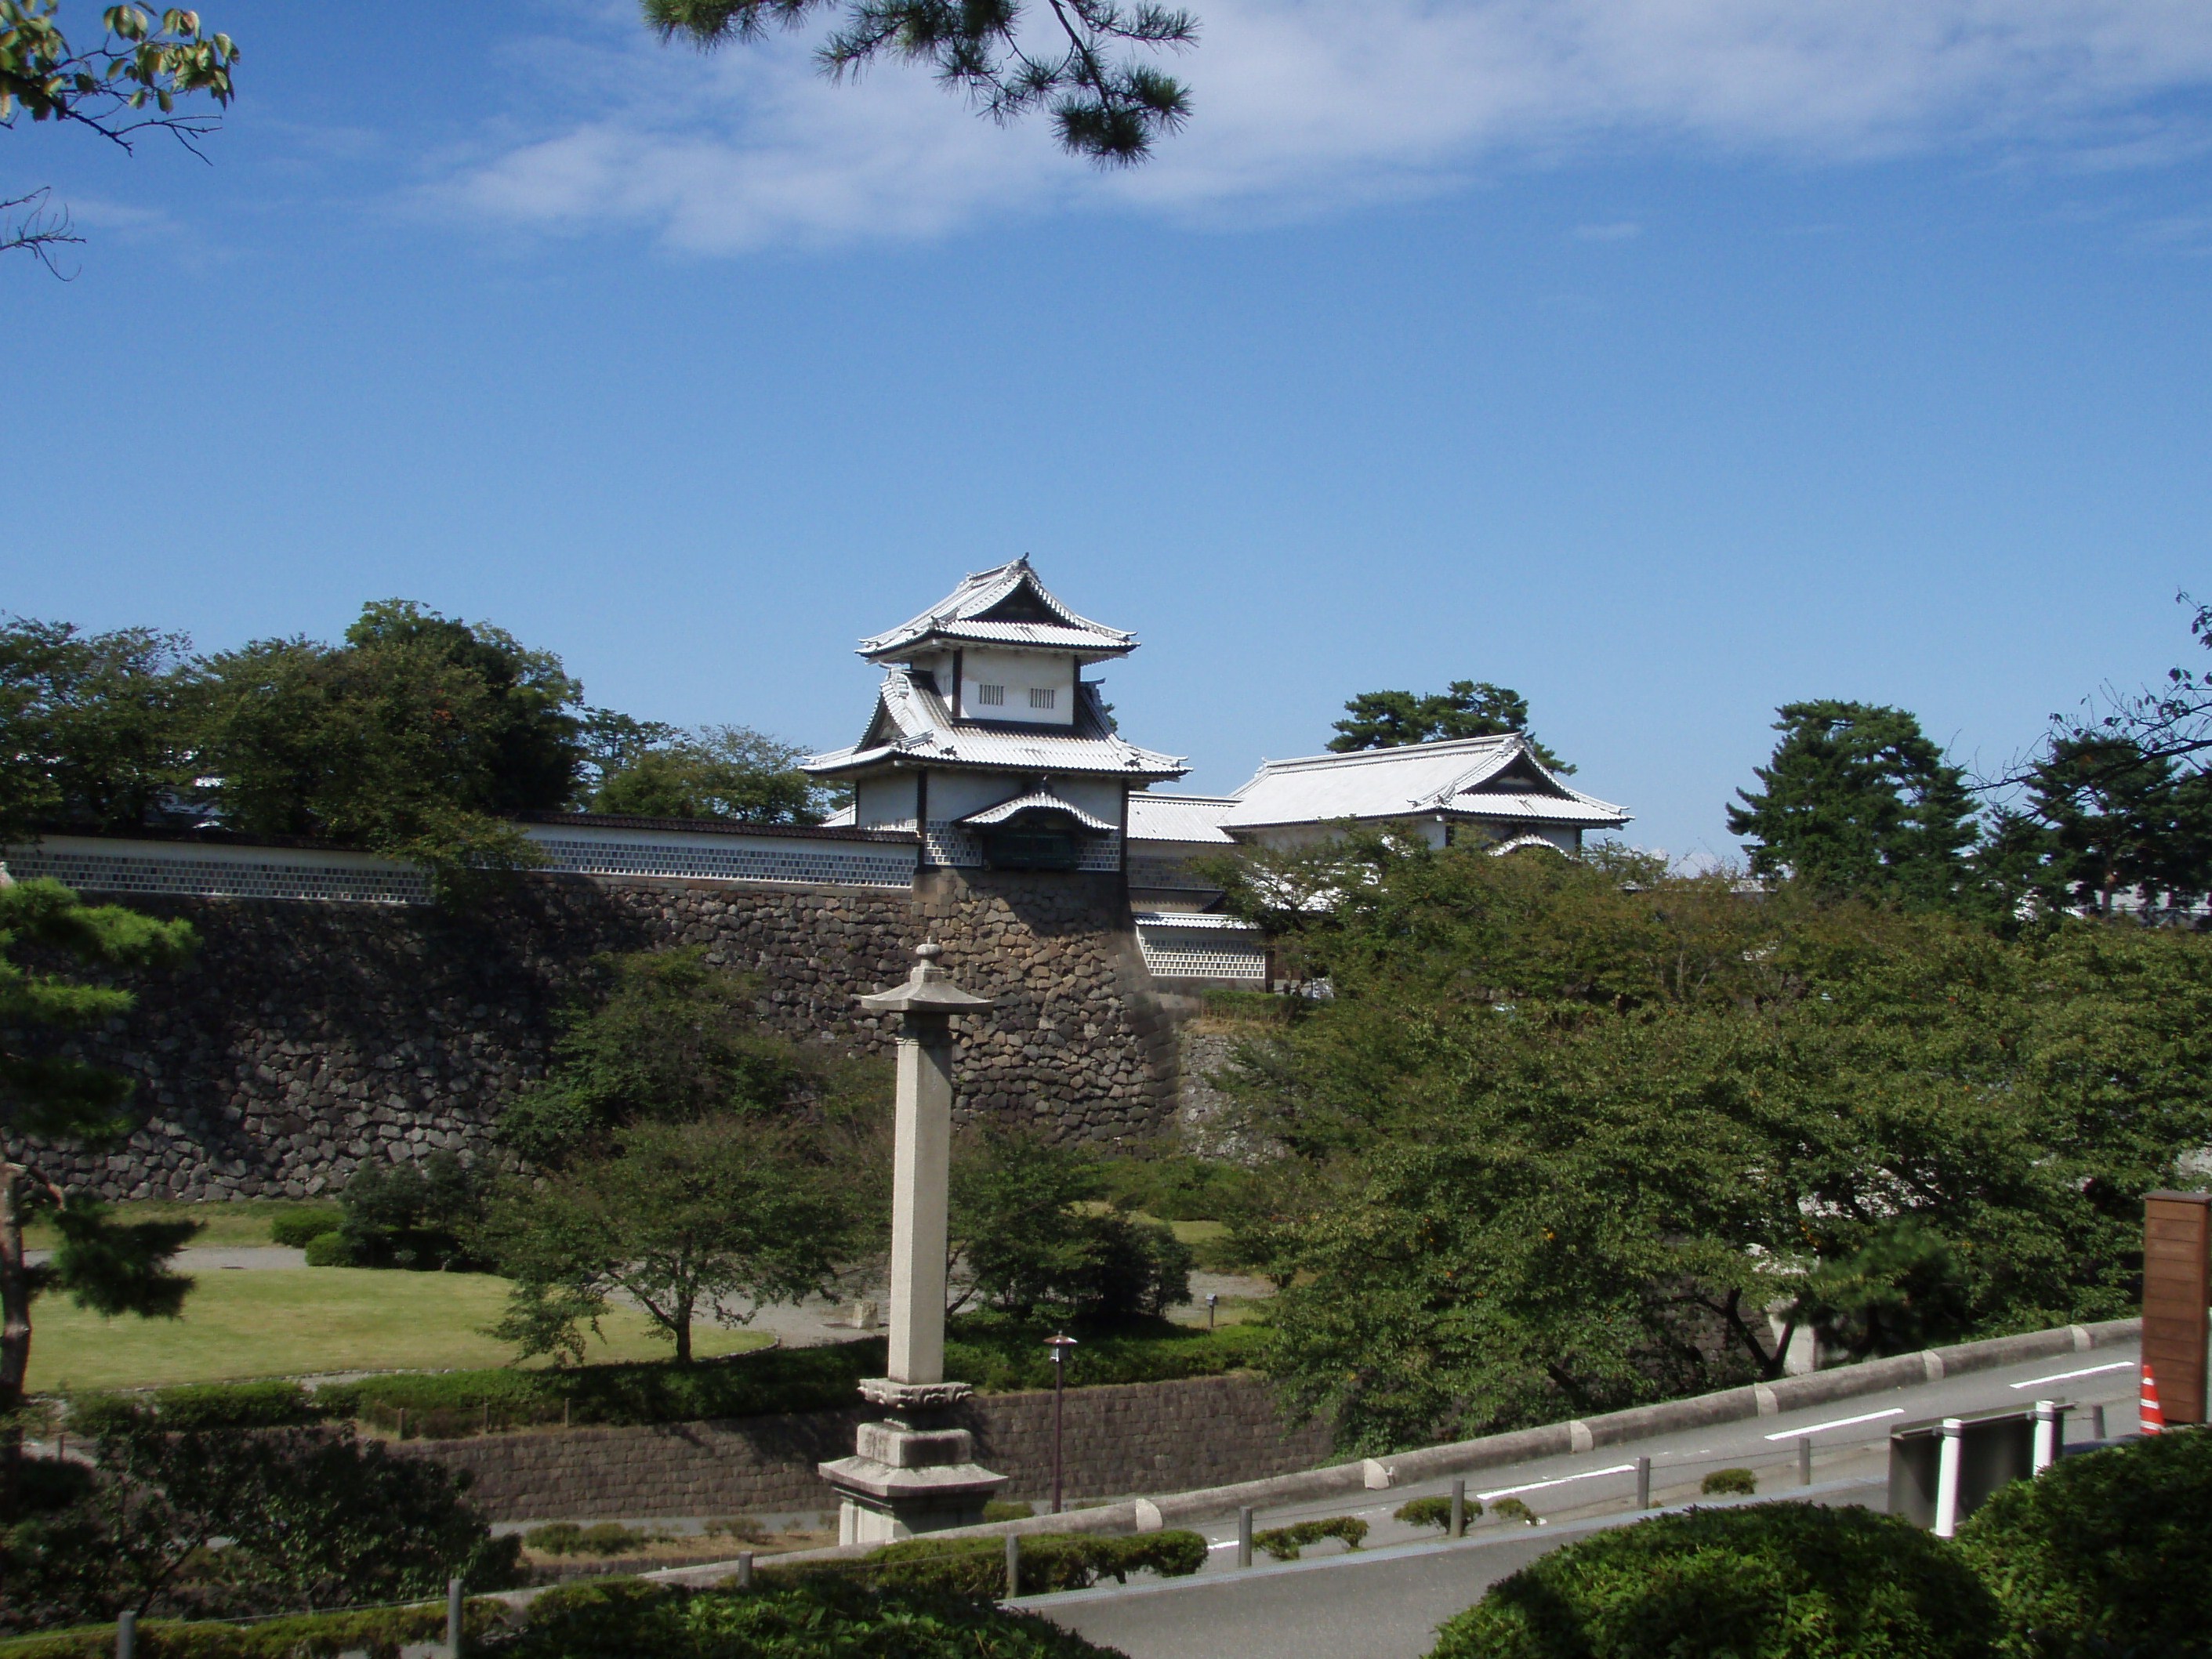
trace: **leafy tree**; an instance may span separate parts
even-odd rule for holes
[[[260,641],[209,661],[210,710],[202,752],[228,824],[251,834],[317,836],[428,866],[450,891],[465,889],[472,872],[520,869],[542,860],[507,816],[563,807],[581,763],[575,707],[580,690],[552,654],[528,649],[491,624],[463,624],[404,600],[370,604],[335,648],[301,639]]]
[[[1756,770],[1764,789],[1737,792],[1743,805],[1729,808],[1729,833],[1749,840],[1751,867],[1762,876],[1789,875],[1824,894],[1858,896],[1926,908],[1969,907],[1979,900],[1968,853],[1977,843],[1976,807],[1960,769],[1948,763],[1910,712],[1887,707],[1824,700],[1784,705],[1774,729],[1784,734],[1768,765]]]
[[[2197,1073],[2212,1056],[2197,1023],[2212,1012],[2212,941],[2196,935],[2066,923],[2005,938],[1958,917],[1780,891],[1747,901],[1727,878],[1673,878],[1559,860],[1525,861],[1357,838],[1308,856],[1335,872],[1333,899],[1284,943],[1330,976],[1336,995],[1245,1044],[1229,1082],[1243,1100],[1246,1133],[1284,1146],[1310,1172],[1255,1229],[1255,1257],[1283,1280],[1273,1368],[1295,1403],[1334,1413],[1347,1445],[1376,1450],[1778,1374],[1790,1335],[1809,1323],[1832,1346],[1862,1354],[2125,1312],[2133,1299],[2142,1193],[2175,1180],[2179,1159],[2212,1133]],[[1272,864],[1252,878],[1264,894],[1277,888]]]
[[[198,155],[197,140],[215,130],[216,117],[177,112],[178,100],[204,94],[220,106],[230,102],[239,50],[228,34],[205,33],[196,11],[164,9],[157,23],[146,9],[132,4],[109,5],[102,13],[103,34],[98,45],[88,48],[72,47],[58,21],[59,0],[0,0],[0,126],[12,126],[19,112],[27,112],[34,122],[55,121],[88,128],[129,153],[143,131],[166,131]],[[27,252],[52,270],[55,248],[83,240],[72,232],[66,213],[51,210],[49,188],[0,201],[0,252]]]
[[[927,65],[939,81],[1002,124],[1042,106],[1049,108],[1062,147],[1104,165],[1127,165],[1146,158],[1156,138],[1178,130],[1188,116],[1189,97],[1182,84],[1136,56],[1134,52],[1188,46],[1196,40],[1197,23],[1188,12],[1144,0],[1128,6],[1114,0],[1050,0],[1042,41],[1027,28],[1021,0],[995,0],[987,4],[951,4],[944,0],[641,0],[646,20],[665,41],[682,37],[702,49],[762,38],[772,25],[796,28],[817,12],[835,9],[842,19],[816,53],[823,72],[840,81],[884,57]]]
[[[337,1231],[337,1255],[356,1267],[470,1271],[483,1265],[469,1252],[465,1237],[482,1218],[488,1182],[454,1152],[441,1150],[415,1164],[391,1164],[364,1165],[347,1182],[342,1200],[344,1219]]]
[[[536,1183],[513,1182],[498,1196],[482,1236],[490,1253],[517,1283],[507,1312],[492,1334],[517,1344],[524,1356],[549,1353],[581,1361],[586,1327],[595,1334],[609,1302],[618,1295],[646,1313],[658,1334],[672,1340],[678,1364],[691,1363],[695,1323],[741,1324],[766,1303],[799,1300],[823,1287],[855,1240],[849,1187],[810,1140],[782,1122],[725,1115],[688,1123],[641,1122],[627,1127],[613,1155],[573,1163]]]
[[[594,996],[566,1013],[566,1029],[555,1043],[552,1074],[509,1108],[500,1123],[501,1139],[532,1161],[547,1165],[606,1152],[627,1125],[644,1121],[693,1121],[720,1113],[758,1114],[774,1111],[806,1095],[830,1097],[842,1115],[867,1085],[762,1027],[754,1009],[758,981],[711,966],[696,946],[602,958]]]
[[[1135,1220],[1097,1206],[1105,1191],[1104,1176],[1094,1160],[1029,1135],[986,1130],[963,1138],[952,1169],[949,1248],[966,1284],[957,1284],[950,1312],[975,1303],[1024,1320],[1042,1312],[1067,1321],[1104,1322],[1133,1317],[1164,1316],[1169,1308],[1188,1299],[1191,1254],[1165,1226]]]
[[[1553,773],[1571,775],[1576,770],[1528,733],[1529,712],[1526,699],[1518,692],[1487,682],[1452,681],[1444,693],[1423,696],[1395,690],[1358,694],[1345,704],[1348,717],[1334,723],[1337,734],[1327,747],[1339,752],[1394,747],[1434,741],[1518,733],[1526,738],[1531,755]]]
[[[654,733],[602,780],[588,800],[589,810],[598,812],[681,818],[715,818],[750,823],[805,824],[821,822],[827,791],[795,764],[806,752],[742,726],[718,726],[692,734],[641,726],[639,732]]]
[[[69,1192],[43,1162],[44,1149],[58,1146],[101,1147],[118,1143],[137,1126],[129,1108],[132,1079],[64,1051],[67,1036],[124,1017],[136,1000],[125,989],[73,981],[47,964],[64,961],[94,969],[174,963],[192,947],[192,930],[183,921],[163,921],[116,906],[87,906],[59,883],[43,880],[0,885],[0,1514],[5,1514],[20,1452],[18,1419],[31,1351],[33,1303],[53,1290],[106,1316],[175,1316],[191,1280],[167,1271],[167,1261],[198,1226],[190,1222],[116,1223],[99,1204]],[[23,1229],[40,1211],[51,1212],[60,1244],[49,1261],[35,1267],[25,1261]]]
[[[54,1494],[62,1499],[0,1530],[0,1571],[7,1584],[5,1621],[21,1626],[112,1619],[120,1611],[204,1617],[301,1610],[430,1596],[457,1575],[475,1589],[502,1589],[515,1581],[518,1539],[494,1540],[463,1496],[469,1480],[430,1460],[400,1457],[345,1429],[177,1430],[143,1406],[105,1424],[96,1441],[94,1470]]]
[[[0,624],[0,835],[24,836],[46,823],[98,830],[127,830],[160,819],[192,775],[190,733],[199,685],[186,637],[136,628],[86,635],[71,624],[14,618]]]

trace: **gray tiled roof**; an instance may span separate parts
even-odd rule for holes
[[[1069,815],[1085,829],[1098,833],[1113,833],[1118,826],[1100,819],[1057,795],[1048,788],[1041,788],[968,815],[957,821],[961,825],[988,828],[1003,824],[1024,811],[1034,810],[1053,811]]]
[[[821,776],[850,775],[892,763],[964,765],[1041,775],[1111,775],[1142,783],[1182,776],[1188,769],[1182,759],[1131,745],[1111,728],[1094,684],[1082,683],[1072,730],[1006,723],[955,722],[943,696],[902,670],[887,672],[874,715],[860,744],[808,758],[802,769]]]
[[[1110,629],[1078,615],[1043,587],[1025,556],[1006,565],[968,576],[947,598],[896,628],[861,641],[860,653],[875,661],[897,658],[932,640],[1041,647],[1079,653],[1086,661],[1123,654],[1138,646],[1134,634]],[[1050,620],[991,618],[988,611],[1024,595]]]
[[[1221,823],[1228,830],[1344,820],[1374,821],[1428,816],[1502,819],[1595,828],[1620,826],[1630,820],[1625,809],[1571,789],[1536,762],[1517,733],[1270,762],[1237,793]],[[1500,787],[1509,775],[1522,788]]]

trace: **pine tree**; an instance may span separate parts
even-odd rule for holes
[[[94,969],[155,964],[180,959],[195,942],[188,923],[161,921],[118,906],[91,906],[57,881],[36,880],[0,886],[0,1513],[9,1502],[20,1449],[19,1413],[31,1353],[33,1304],[40,1294],[58,1290],[104,1315],[175,1316],[191,1281],[168,1270],[168,1260],[198,1226],[190,1222],[117,1223],[98,1203],[70,1193],[41,1160],[43,1147],[112,1146],[133,1129],[129,1077],[60,1050],[66,1034],[92,1030],[129,1012],[136,999],[127,989],[77,981],[21,958],[63,958]],[[28,1218],[49,1210],[60,1243],[51,1261],[33,1267],[25,1261],[24,1229]]]

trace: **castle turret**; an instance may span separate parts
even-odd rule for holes
[[[863,828],[919,830],[922,866],[1119,872],[1122,867],[1127,793],[1186,773],[1182,759],[1138,748],[1119,736],[1094,683],[1081,678],[1085,665],[1124,656],[1138,647],[1135,635],[1083,618],[1047,591],[1025,558],[969,577],[942,601],[898,627],[860,642],[860,654],[887,668],[875,711],[860,743],[805,762],[814,776],[850,781],[855,792],[849,823]]]

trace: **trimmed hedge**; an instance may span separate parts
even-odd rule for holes
[[[276,1244],[304,1249],[316,1238],[336,1232],[344,1221],[344,1211],[336,1206],[302,1208],[272,1217],[270,1228],[271,1239]]]
[[[297,1615],[245,1624],[215,1621],[143,1620],[137,1626],[137,1650],[143,1659],[333,1659],[343,1651],[364,1650],[374,1659],[398,1659],[402,1646],[443,1640],[446,1634],[446,1607],[439,1605]],[[113,1659],[116,1638],[112,1622],[0,1641],[0,1659]],[[503,1630],[511,1610],[499,1601],[483,1598],[464,1603],[464,1635],[472,1647]]]
[[[1253,1546],[1279,1561],[1298,1560],[1304,1547],[1333,1538],[1343,1540],[1350,1550],[1358,1550],[1370,1529],[1366,1521],[1351,1516],[1302,1521],[1285,1527],[1262,1530],[1254,1534]]]
[[[1757,1481],[1754,1471],[1742,1468],[1724,1468],[1710,1472],[1703,1479],[1700,1487],[1701,1495],[1756,1495]]]
[[[1040,1594],[1088,1588],[1103,1577],[1126,1583],[1129,1572],[1149,1570],[1164,1577],[1189,1576],[1205,1565],[1208,1546],[1196,1532],[1175,1530],[1132,1535],[1025,1534],[1020,1542],[1020,1589],[1022,1594]],[[1006,1594],[1003,1538],[942,1540],[916,1538],[890,1545],[857,1559],[792,1569],[798,1576],[859,1584],[866,1589],[996,1599]]]
[[[1402,1524],[1417,1527],[1433,1527],[1444,1530],[1449,1527],[1451,1505],[1449,1497],[1431,1496],[1413,1499],[1394,1511],[1394,1518]],[[1470,1494],[1464,1500],[1464,1518],[1470,1522],[1483,1514],[1483,1504]]]
[[[767,1350],[678,1367],[666,1361],[589,1365],[565,1370],[491,1370],[388,1374],[305,1391],[289,1382],[219,1384],[159,1390],[151,1398],[165,1420],[178,1427],[273,1426],[324,1419],[355,1419],[390,1431],[404,1408],[410,1437],[457,1438],[480,1432],[558,1423],[629,1425],[842,1409],[855,1405],[859,1381],[886,1371],[886,1340],[879,1337],[814,1348]],[[1262,1328],[1243,1324],[1211,1332],[1151,1321],[1083,1338],[1069,1364],[1070,1386],[1164,1381],[1224,1374],[1255,1365],[1267,1335]],[[957,1322],[946,1348],[946,1371],[990,1392],[1052,1386],[1051,1369],[1042,1339],[1048,1329],[985,1320]],[[86,1395],[70,1401],[71,1431],[96,1434],[100,1422],[144,1402],[144,1396]]]
[[[1111,1650],[1095,1646],[1035,1615],[1009,1612],[974,1599],[900,1591],[878,1593],[820,1577],[799,1582],[780,1577],[751,1591],[690,1590],[617,1579],[550,1591],[530,1607],[527,1623],[514,1640],[491,1646],[490,1654],[520,1659],[1117,1659]]]
[[[2172,1430],[2125,1446],[2065,1458],[2032,1482],[2014,1482],[1998,1492],[1959,1530],[1958,1548],[1997,1597],[2005,1623],[2000,1651],[2020,1659],[2090,1659],[2091,1656],[2172,1656],[2206,1652],[2212,1631],[2212,1430]]]
[[[1444,1624],[1430,1659],[1679,1659],[1690,1655],[1761,1659],[1990,1659],[1998,1619],[1995,1601],[1958,1552],[1899,1517],[1786,1503],[1666,1515],[1592,1536],[1551,1553],[1495,1585],[1482,1601]]]

